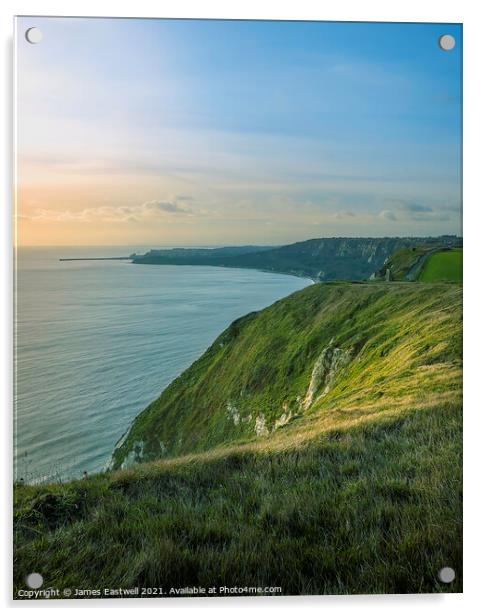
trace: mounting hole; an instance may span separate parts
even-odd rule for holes
[[[451,51],[455,46],[456,42],[454,37],[450,34],[446,34],[439,37],[439,45],[442,50],[447,51]]]
[[[32,44],[36,44],[41,42],[43,35],[40,29],[36,27],[32,27],[28,29],[27,29],[25,33],[25,37],[28,42]]]
[[[41,587],[43,583],[43,577],[40,573],[33,572],[27,576],[26,581],[27,586],[32,589],[37,589]]]
[[[438,576],[440,581],[446,584],[452,583],[455,578],[455,572],[453,568],[449,567],[444,567],[439,571]]]

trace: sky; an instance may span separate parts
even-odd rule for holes
[[[109,245],[190,246],[238,244],[281,244],[317,237],[350,236],[415,236],[461,234],[461,25],[417,24],[55,18],[17,17],[17,133],[16,239],[17,245]],[[453,51],[441,51],[437,41],[442,34],[452,34],[457,42]],[[41,29],[44,39],[34,46],[26,41],[25,30],[35,26]]]

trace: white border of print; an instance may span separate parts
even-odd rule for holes
[[[482,140],[480,114],[482,108],[480,70],[481,62],[479,4],[470,0],[449,1],[443,0],[407,0],[395,3],[378,0],[345,0],[327,3],[314,0],[283,1],[249,0],[228,3],[218,0],[178,0],[174,2],[139,0],[63,0],[4,0],[0,8],[0,32],[2,49],[1,128],[0,133],[3,137],[1,175],[2,180],[0,261],[1,283],[1,356],[0,389],[2,408],[4,456],[1,464],[5,485],[3,494],[11,495],[12,322],[12,52],[13,15],[42,15],[282,19],[313,19],[326,20],[464,22],[464,28],[464,163],[464,299],[464,353],[465,435],[464,494],[465,554],[463,595],[295,597],[234,599],[189,599],[140,601],[135,599],[120,601],[108,600],[83,602],[67,601],[12,602],[11,597],[11,497],[2,499],[2,534],[8,549],[2,552],[1,567],[2,599],[7,608],[26,613],[35,608],[61,609],[89,608],[90,614],[99,614],[107,609],[153,609],[177,612],[192,609],[202,613],[228,610],[235,615],[248,609],[255,614],[274,609],[282,615],[296,610],[317,613],[336,609],[338,615],[356,611],[358,616],[392,613],[452,614],[458,609],[470,614],[481,606],[478,591],[481,556],[480,533],[480,457],[479,453],[482,428],[478,383],[480,379],[481,319],[480,265],[481,201],[480,144]]]

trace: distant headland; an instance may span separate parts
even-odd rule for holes
[[[374,276],[386,263],[390,256],[401,250],[408,251],[408,264],[410,265],[411,250],[417,248],[413,255],[414,263],[420,261],[420,251],[425,252],[445,248],[462,246],[462,238],[455,235],[443,235],[436,237],[407,237],[353,238],[339,237],[311,239],[282,246],[261,246],[257,245],[233,246],[218,248],[187,248],[153,249],[144,254],[114,257],[63,258],[59,261],[102,260],[130,260],[133,264],[156,265],[173,265],[208,266],[255,269],[310,278],[315,281],[325,281],[341,279],[350,280],[364,280]]]

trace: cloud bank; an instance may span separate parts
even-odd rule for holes
[[[103,206],[95,208],[85,208],[81,210],[58,210],[39,208],[28,216],[22,215],[23,219],[63,222],[70,222],[74,221],[81,222],[154,222],[158,220],[164,220],[178,216],[187,217],[195,216],[196,212],[191,208],[176,201],[150,200],[139,205],[129,206]]]

